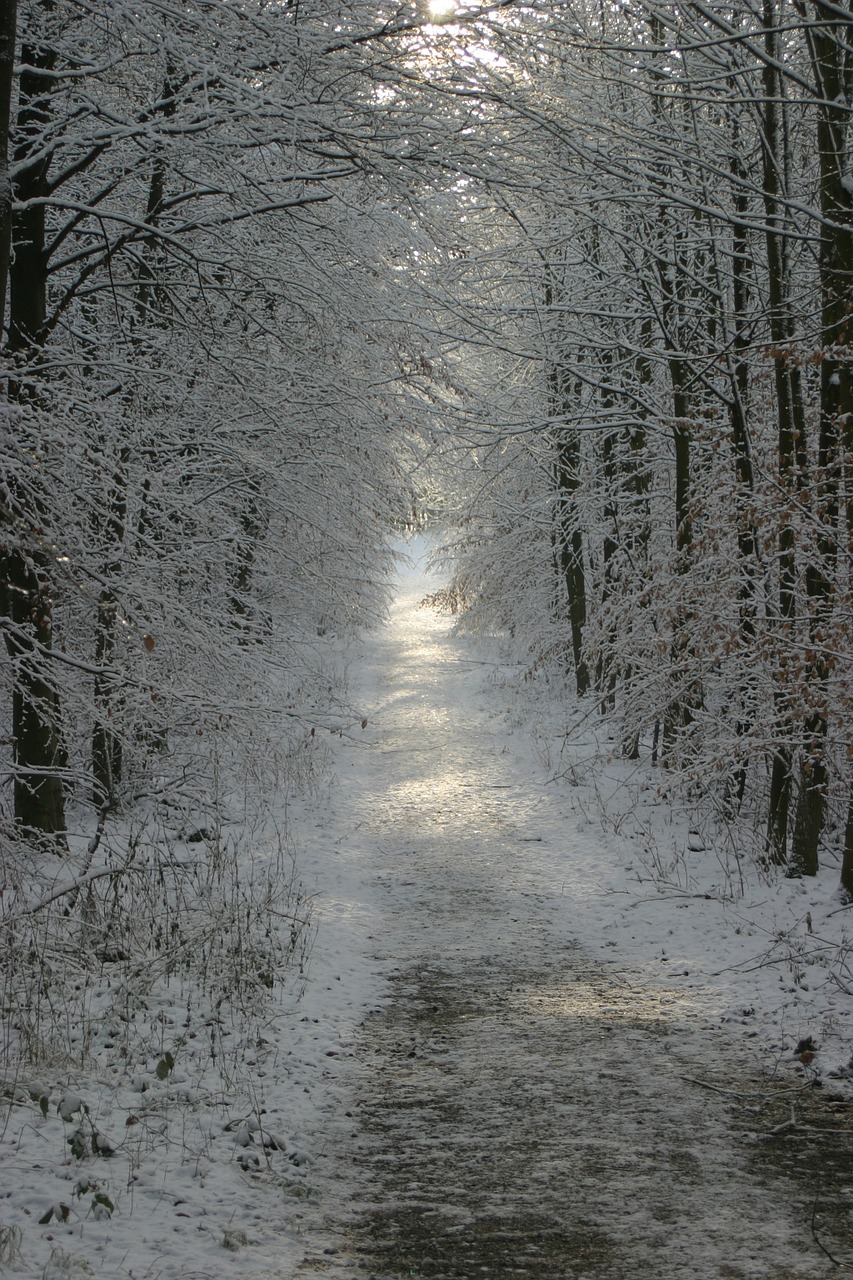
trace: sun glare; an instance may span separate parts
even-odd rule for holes
[[[429,11],[431,16],[435,18],[446,18],[454,12],[457,6],[455,0],[429,0]]]

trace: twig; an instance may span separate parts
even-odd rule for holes
[[[667,893],[658,892],[651,896],[635,900],[631,905],[633,907],[641,905],[646,905],[653,902],[692,899],[723,902],[727,900],[718,895],[705,892],[674,891]]]
[[[763,1096],[761,1094],[753,1093],[744,1093],[718,1086],[706,1081],[690,1076],[680,1074],[679,1078],[685,1081],[706,1089],[725,1095],[745,1099]]]
[[[757,963],[744,962],[725,967],[719,970],[712,972],[711,976],[716,977],[728,972],[749,973],[768,967],[782,963],[790,958],[786,955],[773,956],[773,947],[768,951],[762,953],[763,958]]]
[[[789,1119],[777,1125],[759,1136],[763,1139],[768,1139],[790,1131],[796,1130],[800,1127],[793,1114]]]
[[[725,1095],[747,1100],[763,1100],[771,1096],[776,1098],[786,1096],[799,1097],[809,1089],[810,1085],[800,1085],[794,1088],[775,1091],[770,1095],[765,1091],[760,1090],[746,1093],[724,1088],[692,1076],[681,1075],[677,1078],[706,1089]],[[788,1128],[794,1127],[794,1119],[787,1121],[776,1130],[770,1130],[766,1136],[771,1136],[775,1133]],[[803,1130],[807,1132],[823,1132],[820,1130]]]
[[[79,889],[90,872],[93,860],[102,839],[104,832],[106,819],[110,808],[110,800],[108,796],[104,801],[99,810],[96,829],[87,847],[85,864],[81,869],[81,873],[74,888],[71,892],[67,908],[69,914],[74,910],[79,894]]]
[[[839,988],[848,996],[853,996],[853,989],[843,983],[836,973],[829,969],[829,978],[836,983]]]
[[[816,1214],[818,1203],[818,1195],[816,1194],[813,1205],[811,1220],[811,1233],[814,1241],[836,1268],[842,1265],[829,1251],[824,1245],[818,1236],[816,1228]]]
[[[93,883],[103,878],[119,876],[128,873],[142,874],[146,868],[138,867],[130,867],[126,865],[118,868],[112,868],[88,874],[76,880],[57,889],[32,906],[0,920],[0,927],[6,927],[15,923],[20,920],[36,914],[57,900],[69,894],[78,894],[80,889]]]
[[[807,1137],[826,1137],[827,1130],[803,1125],[793,1120],[789,1120],[772,1129],[757,1135],[757,1141],[768,1141],[783,1134],[795,1134]]]

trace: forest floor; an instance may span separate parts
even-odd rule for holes
[[[222,1027],[215,1062],[203,1043],[210,1021],[194,993],[162,991],[146,1014],[160,1039],[136,1056],[118,1055],[120,1029],[98,1013],[111,979],[94,989],[86,1060],[45,1064],[37,1086],[23,1076],[11,1083],[0,1138],[0,1275],[56,1280],[96,1275],[113,1280],[482,1280],[600,1280],[791,1280],[853,1273],[853,1106],[850,1102],[853,996],[848,920],[836,897],[837,865],[810,882],[769,881],[718,826],[678,805],[649,764],[610,760],[591,718],[565,732],[565,707],[528,687],[487,646],[453,635],[453,618],[422,604],[441,585],[424,567],[425,542],[411,543],[387,623],[349,650],[354,711],[333,739],[335,775],[322,793],[288,806],[303,891],[313,899],[315,932],[307,971],[250,1034]],[[112,1139],[112,1151],[68,1154],[69,1129],[82,1123]]]
[[[811,886],[731,883],[747,872],[713,851],[720,832],[698,832],[657,793],[649,774],[614,762],[607,782],[587,776],[594,745],[581,734],[563,753],[572,784],[557,780],[544,707],[537,748],[526,722],[513,725],[481,649],[452,635],[452,619],[418,605],[433,585],[416,570],[402,581],[389,624],[365,651],[357,677],[368,723],[363,742],[342,745],[333,817],[342,881],[361,881],[361,951],[385,977],[381,1002],[352,1036],[336,1131],[318,1171],[321,1209],[308,1231],[299,1277],[538,1278],[791,1278],[853,1273],[853,1118],[844,1087],[853,1006],[828,958],[827,930],[844,951],[832,879]],[[810,1036],[817,1053],[804,1064],[794,1053]],[[611,814],[609,835],[598,822],[595,795]]]

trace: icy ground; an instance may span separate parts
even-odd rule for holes
[[[210,1017],[201,1026],[195,994],[163,991],[145,1013],[160,1036],[126,1078],[118,1069],[123,1025],[103,1020],[79,1066],[46,1065],[40,1078],[8,1081],[0,1142],[0,1274],[55,1280],[95,1275],[115,1280],[304,1280],[486,1278],[790,1280],[852,1271],[853,1150],[845,1098],[853,1016],[845,913],[834,897],[837,867],[815,882],[770,884],[734,853],[726,833],[676,808],[649,767],[603,763],[591,720],[563,741],[561,707],[521,705],[512,678],[485,648],[451,635],[453,619],[418,605],[441,584],[425,573],[423,542],[414,542],[387,625],[358,645],[350,674],[357,711],[334,739],[337,778],[327,792],[292,809],[302,883],[314,897],[316,932],[303,996],[287,992],[252,1035],[216,1023],[216,1072]],[[69,1154],[68,1129],[77,1123],[110,1139],[111,1157]],[[93,1027],[115,998],[92,990]]]
[[[848,1058],[851,1000],[826,962],[830,936],[844,951],[843,914],[833,916],[835,876],[815,885],[757,885],[733,901],[743,871],[655,795],[653,779],[617,764],[597,778],[590,776],[591,742],[580,737],[563,754],[574,784],[548,782],[556,762],[544,708],[536,748],[525,725],[513,730],[481,650],[450,635],[451,620],[417,606],[431,585],[417,571],[402,582],[387,629],[365,649],[360,675],[369,746],[343,743],[333,819],[341,887],[360,880],[362,900],[351,900],[362,932],[355,948],[391,977],[387,997],[354,1036],[344,1119],[319,1176],[335,1254],[309,1246],[298,1276],[453,1277],[771,1278],[821,1276],[853,1264],[847,1196],[853,1195],[853,1152],[837,1081],[815,1088],[821,1059],[829,1066]],[[595,813],[605,787],[620,833],[603,834]],[[793,1052],[810,1035],[818,1051],[805,1066]]]

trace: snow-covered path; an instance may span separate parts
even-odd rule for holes
[[[342,875],[363,879],[370,900],[348,921],[366,966],[387,977],[387,998],[361,1029],[343,1086],[351,1105],[324,1163],[324,1213],[337,1253],[309,1248],[299,1276],[448,1277],[609,1277],[615,1280],[680,1277],[793,1279],[838,1273],[821,1251],[812,1232],[813,1192],[774,1146],[746,1133],[744,1097],[757,1090],[754,1061],[698,1013],[688,990],[634,972],[620,957],[618,937],[609,962],[575,941],[577,924],[594,885],[603,836],[581,826],[555,788],[546,786],[496,710],[473,649],[450,636],[448,620],[416,606],[424,585],[413,578],[396,601],[389,625],[370,649],[361,680],[369,721],[364,740],[341,751],[341,788],[335,801]]]

